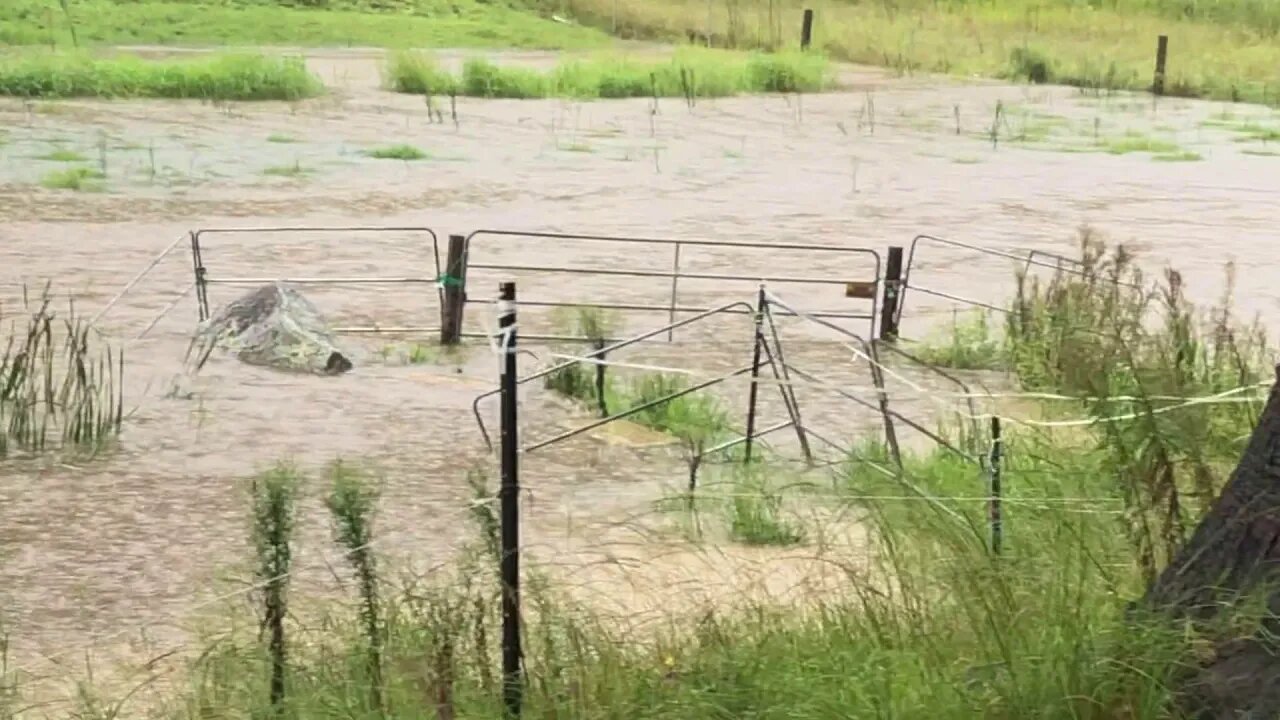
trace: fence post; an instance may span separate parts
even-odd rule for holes
[[[903,259],[903,247],[890,245],[883,283],[883,287],[879,333],[879,339],[890,341],[896,340],[898,336],[898,317]]]
[[[751,384],[748,390],[748,409],[744,455],[744,462],[749,463],[751,459],[756,418],[759,377],[763,339],[762,327],[766,299],[764,287],[762,284],[759,289],[754,322],[753,345],[753,353],[751,371]]]
[[[1155,95],[1160,96],[1164,95],[1165,89],[1166,64],[1168,45],[1168,35],[1159,35],[1158,40],[1155,71],[1152,90]]]
[[[600,414],[602,418],[609,416],[606,394],[606,373],[607,367],[605,362],[607,358],[607,353],[601,352],[606,346],[605,340],[597,337],[593,342],[593,348],[597,353],[593,356],[597,361],[595,365],[595,378],[597,397]]]
[[[440,340],[441,345],[450,345],[457,344],[461,337],[465,299],[465,285],[467,240],[463,235],[450,235],[445,271],[439,281],[443,287]]]
[[[812,29],[814,17],[814,11],[811,9],[804,9],[803,18],[801,40],[801,49],[805,50],[809,49],[811,42]]]
[[[519,488],[518,473],[519,451],[517,393],[517,362],[516,291],[514,282],[503,282],[500,286],[498,309],[499,343],[501,355],[501,471],[500,504],[502,553],[501,557],[503,636],[502,645],[504,702],[510,717],[517,718],[521,715],[523,681],[521,669],[522,662],[519,575]]]
[[[991,532],[991,547],[993,554],[997,555],[1001,554],[1002,546],[1002,525],[1001,502],[1002,491],[1001,478],[1002,443],[1001,425],[999,417],[992,417],[991,421],[992,443],[990,458],[990,477],[989,516]]]

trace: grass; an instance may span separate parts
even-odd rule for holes
[[[501,47],[565,49],[607,46],[610,38],[598,30],[558,23],[525,11],[518,3],[490,3],[479,0],[419,0],[413,3],[334,0],[322,3],[283,3],[270,0],[238,0],[233,3],[194,0],[77,0],[70,5],[80,46],[134,44],[222,46],[274,45],[314,47],[355,46],[396,47]],[[36,45],[72,48],[72,37],[66,16],[53,0],[8,0],[0,5],[0,45]]]
[[[834,86],[830,68],[822,56],[796,53],[770,54],[748,54],[680,48],[670,60],[645,61],[618,55],[604,55],[586,59],[564,60],[553,69],[545,72],[526,68],[497,65],[485,59],[467,59],[459,76],[442,68],[430,55],[406,51],[393,56],[385,71],[387,85],[398,92],[426,94],[452,94],[496,98],[572,97],[581,99],[643,97],[720,97],[748,93],[779,92],[816,92]]]
[[[47,189],[97,192],[104,188],[103,181],[105,177],[101,171],[90,167],[78,166],[69,168],[51,171],[41,178],[40,184]]]
[[[405,144],[397,144],[399,145],[388,146],[377,148],[370,150],[366,153],[369,157],[377,159],[392,159],[406,161],[413,161],[427,159],[431,156],[428,153],[414,146]]]
[[[0,306],[0,405],[0,459],[13,448],[30,453],[58,450],[96,450],[119,434],[124,421],[123,398],[124,355],[100,338],[71,305],[64,314],[55,311],[48,285],[38,297],[29,296],[24,287],[21,309],[17,314]],[[61,434],[61,444],[50,442],[51,433]]]
[[[465,349],[461,345],[442,346],[437,343],[410,342],[385,345],[377,351],[379,355],[385,362],[393,359],[398,363],[404,365],[421,365],[460,364],[465,358]]]
[[[1104,140],[1102,147],[1108,154],[1119,155],[1141,152],[1161,155],[1172,154],[1181,152],[1181,148],[1174,143],[1137,133],[1130,133],[1121,137]]]
[[[930,364],[958,369],[977,370],[997,370],[1007,367],[1006,350],[1001,339],[996,337],[993,331],[989,312],[981,311],[966,316],[962,319],[958,312],[953,316],[949,330],[926,339],[917,347],[912,348],[913,354],[922,361]]]
[[[699,0],[657,0],[653,2],[613,4],[612,0],[568,0],[563,7],[583,22],[607,29],[616,23],[622,36],[705,41],[717,46],[750,49],[796,47],[803,8],[815,9],[814,46],[830,58],[890,67],[902,73],[934,72],[1075,85],[1088,90],[1145,90],[1151,87],[1157,35],[1170,36],[1166,87],[1169,94],[1280,105],[1280,45],[1275,42],[1280,13],[1275,4],[1254,0],[1190,3],[1175,1],[1119,0],[1103,3],[1083,3],[1066,0],[1007,0],[985,3],[902,0],[891,3],[852,3],[839,0],[738,0],[708,4]],[[557,6],[557,0],[540,3],[549,10]]]
[[[80,52],[63,53],[31,52],[0,57],[0,95],[55,98],[88,97],[197,99],[227,101],[268,100],[297,100],[315,96],[324,91],[320,81],[308,72],[300,59],[286,57],[276,58],[252,54],[227,54],[191,59],[149,60],[131,56],[96,57]]]
[[[298,142],[296,138],[292,136],[278,133],[273,133],[267,137],[267,142],[279,144],[290,144]]]

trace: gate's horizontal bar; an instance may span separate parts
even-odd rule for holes
[[[625,236],[582,235],[559,233],[497,230],[483,229],[472,232],[468,239],[483,235],[496,236],[629,243],[664,245],[679,245],[744,249],[769,249],[831,252],[849,254],[870,255],[878,258],[878,252],[868,248],[856,248],[798,243],[760,242],[742,242],[698,239],[694,238],[648,238]]]
[[[922,293],[944,298],[959,302],[981,307],[1006,314],[1010,313],[1009,309],[989,304],[984,302],[946,293],[915,285],[908,285],[904,284],[904,286]]]
[[[468,263],[468,270],[480,269],[514,271],[559,273],[637,277],[721,280],[731,281],[793,283],[836,285],[843,286],[847,285],[847,280],[829,278],[781,276],[755,276],[659,271],[606,269],[598,268],[577,268],[553,266],[540,266]]]
[[[714,308],[677,306],[676,307],[646,304],[609,303],[584,303],[549,301],[522,301],[517,302],[517,306],[540,307],[584,307],[636,311],[654,311],[684,313],[706,313]],[[835,311],[804,311],[808,316],[844,319],[856,319],[860,320],[871,319],[872,315],[863,313],[854,313]],[[741,315],[751,315],[755,310],[733,309],[719,311],[724,314]],[[492,300],[466,299],[467,303],[491,304]],[[776,314],[785,316],[796,316],[787,310]]]
[[[701,456],[705,456],[731,448],[744,443],[749,439],[746,435],[732,439],[707,449],[701,453]],[[794,426],[794,422],[788,420],[761,430],[756,431],[751,437],[756,440],[779,430]]]
[[[204,281],[209,284],[264,284],[277,282],[299,284],[436,284],[438,280],[434,277],[429,278],[421,277],[344,277],[322,278],[242,278],[236,277],[218,279],[208,278]]]

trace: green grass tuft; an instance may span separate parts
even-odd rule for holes
[[[681,48],[667,61],[642,61],[624,56],[602,56],[564,61],[548,72],[501,65],[479,57],[465,61],[460,78],[448,73],[431,56],[420,53],[396,53],[385,70],[387,86],[401,93],[446,94],[453,92],[476,97],[525,99],[548,97],[569,97],[583,99],[644,97],[720,97],[748,93],[783,92],[816,92],[833,87],[832,71],[824,58],[810,53],[748,54]]]
[[[131,56],[95,57],[85,53],[62,53],[34,52],[0,58],[0,95],[60,98],[78,97],[203,99],[228,101],[269,100],[297,100],[318,95],[324,90],[320,81],[308,72],[300,58],[273,58],[260,55],[221,55],[192,59],[149,60]]]
[[[1119,155],[1140,152],[1155,154],[1169,154],[1181,152],[1181,148],[1174,143],[1131,132],[1122,137],[1105,140],[1102,146],[1108,154]]]
[[[405,144],[395,145],[372,149],[366,153],[369,157],[377,159],[392,159],[406,161],[413,161],[426,159],[430,157],[428,153],[414,146]]]
[[[299,142],[296,138],[292,136],[278,133],[273,133],[267,137],[267,142],[281,144],[289,144]]]
[[[1177,152],[1154,154],[1152,160],[1160,162],[1192,162],[1201,161],[1205,158],[1198,152],[1182,150]]]
[[[40,183],[44,188],[56,190],[91,191],[98,191],[104,189],[103,180],[105,176],[99,171],[92,168],[80,166],[50,172],[43,176]]]

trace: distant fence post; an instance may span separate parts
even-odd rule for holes
[[[438,280],[443,287],[443,299],[441,309],[441,320],[440,341],[441,345],[452,345],[458,343],[461,337],[465,299],[466,251],[467,242],[466,237],[461,235],[450,235],[444,275]]]
[[[1164,95],[1165,91],[1166,67],[1168,44],[1168,35],[1159,35],[1158,40],[1156,62],[1152,91],[1155,95],[1160,96]]]
[[[1001,474],[1002,442],[1001,424],[999,417],[992,417],[991,421],[992,443],[990,459],[989,517],[991,532],[991,547],[993,554],[997,555],[1001,554],[1002,546],[1002,514],[1001,510],[1002,482]]]
[[[811,9],[805,9],[803,15],[801,39],[801,50],[808,50],[811,44],[813,20],[814,20],[814,11]]]
[[[499,493],[501,524],[501,559],[503,637],[502,641],[504,702],[510,718],[518,718],[521,714],[523,681],[521,668],[522,664],[519,576],[519,485],[518,474],[519,452],[517,391],[517,360],[516,291],[514,282],[503,282],[500,286],[498,308],[499,346],[501,354],[501,484]]]
[[[903,248],[899,246],[890,246],[883,281],[883,286],[879,335],[880,340],[895,341],[898,336],[898,319],[903,263]]]

